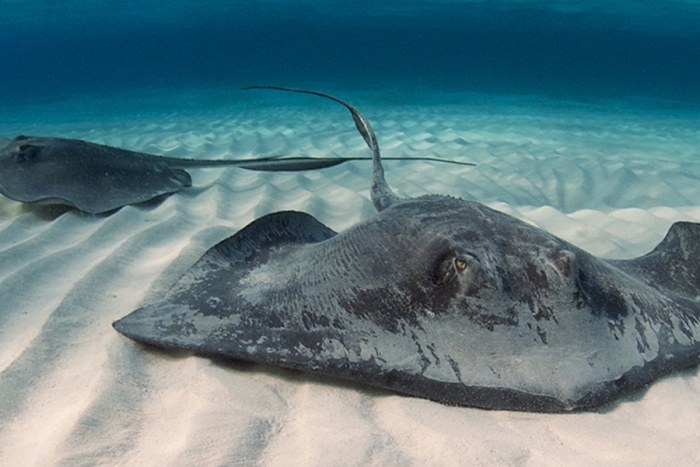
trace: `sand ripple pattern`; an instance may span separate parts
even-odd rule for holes
[[[0,208],[0,465],[25,466],[160,466],[529,465],[652,465],[691,465],[700,461],[696,427],[700,409],[700,380],[695,369],[672,377],[599,412],[565,416],[495,412],[450,407],[293,371],[149,350],[113,332],[110,324],[145,302],[156,298],[208,248],[264,214],[289,209],[309,212],[335,230],[342,230],[375,214],[369,199],[370,163],[358,161],[319,172],[269,174],[235,169],[192,169],[194,187],[157,203],[125,207],[110,217],[95,217],[48,207],[29,207],[1,198]],[[700,220],[700,131],[694,118],[661,113],[602,112],[581,107],[565,108],[470,105],[386,106],[348,96],[372,122],[386,156],[437,156],[475,162],[475,169],[422,162],[386,162],[388,183],[403,197],[437,193],[477,200],[544,228],[598,255],[625,259],[652,249],[674,220]],[[198,114],[153,113],[118,119],[27,124],[8,122],[0,128],[5,136],[22,133],[71,137],[174,157],[229,158],[279,155],[338,156],[368,154],[347,113],[333,106],[241,107]]]

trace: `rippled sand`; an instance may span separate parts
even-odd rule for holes
[[[501,465],[693,465],[699,462],[700,381],[696,368],[664,379],[648,388],[590,414],[546,415],[457,408],[300,372],[154,350],[130,341],[113,330],[110,323],[160,295],[207,249],[264,214],[288,209],[308,212],[338,232],[376,213],[369,199],[370,163],[363,160],[320,171],[293,173],[260,173],[236,169],[192,169],[194,187],[158,202],[126,207],[111,215],[94,217],[61,208],[29,207],[0,197],[0,465],[39,465],[202,466]],[[436,193],[476,200],[532,223],[596,254],[609,258],[631,258],[655,247],[674,220],[700,221],[700,130],[693,115],[654,111],[616,111],[581,105],[541,106],[514,103],[430,105],[377,105],[365,96],[342,95],[356,105],[373,124],[385,156],[438,156],[477,163],[473,168],[422,162],[385,162],[388,182],[402,197]],[[369,154],[345,109],[332,105],[268,105],[259,108],[249,102],[220,111],[149,113],[95,120],[67,116],[63,121],[9,121],[0,127],[0,137],[26,134],[70,137],[174,157],[237,158],[282,154],[319,156]]]

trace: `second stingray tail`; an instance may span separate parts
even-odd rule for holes
[[[358,130],[373,154],[373,168],[371,194],[372,201],[378,211],[382,211],[396,202],[402,200],[391,189],[386,182],[379,148],[376,137],[372,128],[369,123],[365,118],[355,107],[344,101],[328,94],[310,90],[272,86],[251,86],[242,89],[271,89],[310,94],[327,98],[339,103],[347,108],[350,112]]]

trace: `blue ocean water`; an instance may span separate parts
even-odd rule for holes
[[[175,157],[211,158],[271,155],[308,155],[305,148],[331,156],[339,148],[368,154],[347,113],[331,102],[291,94],[239,91],[243,85],[266,84],[312,88],[336,94],[358,106],[375,127],[384,155],[435,155],[478,163],[474,170],[419,166],[410,170],[387,164],[388,182],[400,195],[443,194],[495,205],[602,255],[634,256],[650,250],[674,220],[697,220],[700,180],[698,117],[700,113],[700,2],[676,0],[474,0],[470,1],[356,0],[0,0],[0,138],[20,134],[71,137]],[[348,396],[342,385],[249,371],[199,364],[172,365],[129,346],[109,325],[137,307],[142,298],[164,290],[209,247],[268,212],[291,209],[308,212],[337,230],[377,214],[368,197],[371,165],[353,163],[327,174],[256,174],[235,170],[194,172],[194,186],[158,204],[121,210],[109,217],[54,214],[0,198],[0,334],[5,335],[0,405],[0,445],[16,460],[5,464],[52,463],[63,465],[144,463],[183,464],[261,463],[275,455],[280,464],[298,455],[299,440],[313,440],[308,451],[342,458],[351,444],[359,457],[344,463],[416,463],[440,456],[512,465],[547,457],[551,463],[576,464],[584,453],[591,464],[604,458],[650,459],[659,454],[676,460],[698,452],[687,430],[696,423],[694,369],[644,399],[639,393],[622,402],[622,411],[558,420],[440,409],[379,396],[375,407],[373,393]],[[301,111],[246,113],[247,109],[300,102]],[[330,106],[333,117],[322,126],[308,106]],[[289,136],[287,122],[308,117],[312,124]],[[294,409],[312,412],[299,424]],[[354,437],[333,436],[333,427]]]
[[[550,1],[522,0],[500,1],[311,1],[251,0],[231,2],[223,0],[112,1],[106,0],[6,0],[0,3],[0,103],[20,104],[83,95],[176,89],[234,88],[259,83],[326,89],[403,89],[423,92],[460,91],[575,99],[637,99],[658,100],[682,106],[700,106],[700,3],[688,1]]]

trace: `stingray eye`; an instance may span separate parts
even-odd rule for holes
[[[31,161],[36,159],[38,155],[38,148],[35,146],[29,144],[19,145],[17,156],[17,161]]]
[[[453,252],[442,257],[438,262],[432,274],[432,278],[434,285],[441,286],[450,282],[458,273],[462,273],[468,268],[469,262],[467,258],[463,256],[458,256]]]

